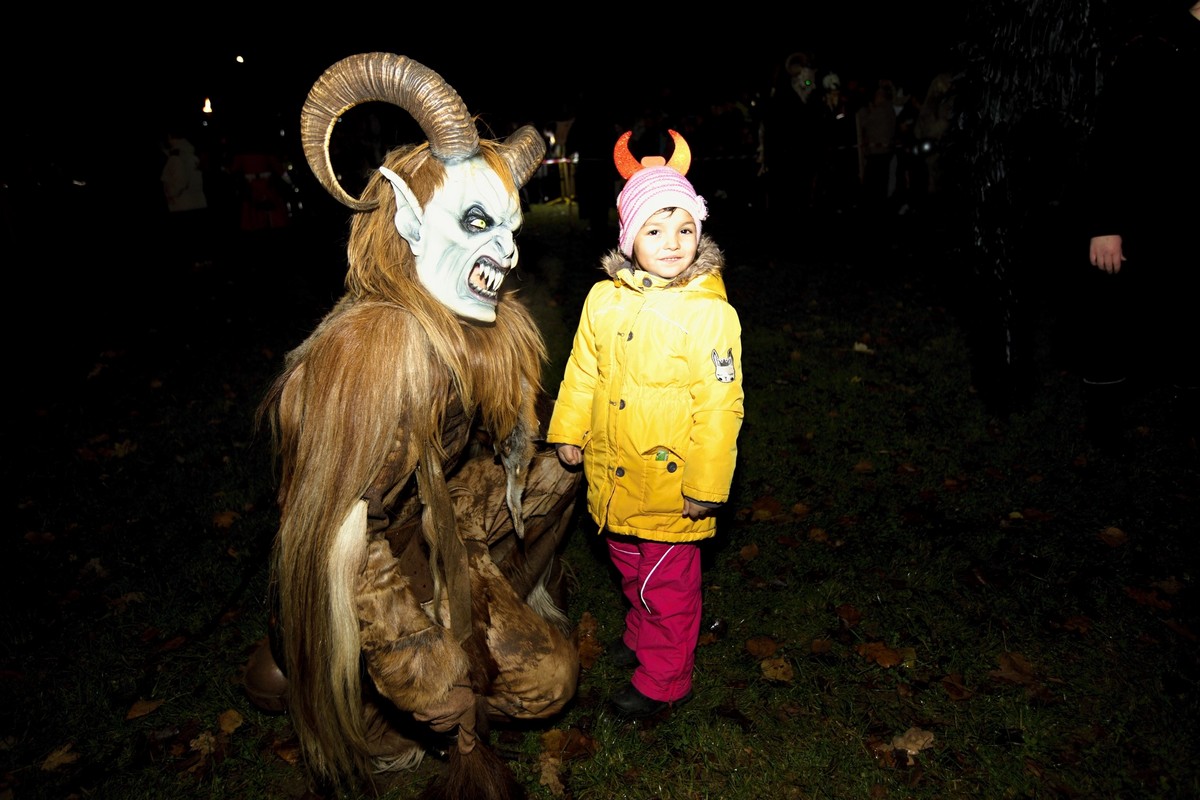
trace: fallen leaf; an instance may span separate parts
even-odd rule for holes
[[[230,510],[224,510],[213,515],[213,526],[222,529],[229,529],[241,516],[238,512]]]
[[[1188,626],[1173,619],[1164,619],[1163,624],[1171,630],[1190,641],[1197,641],[1197,636]]]
[[[563,796],[565,789],[561,778],[564,762],[593,754],[599,749],[595,740],[576,729],[561,730],[552,728],[541,736],[542,750],[538,757],[539,784],[545,787],[555,797]]]
[[[934,733],[915,727],[911,727],[903,734],[893,737],[892,746],[895,751],[903,753],[906,758],[907,766],[913,766],[915,762],[913,756],[933,745],[934,739]]]
[[[1125,544],[1128,538],[1126,533],[1119,528],[1110,526],[1099,533],[1099,537],[1103,542],[1111,547],[1116,547]]]
[[[118,614],[124,613],[132,603],[139,603],[144,602],[144,594],[140,592],[128,592],[116,598],[110,599],[106,599],[106,602],[113,611]]]
[[[292,766],[299,766],[301,757],[298,740],[294,736],[285,740],[275,740],[272,744],[271,748],[275,755],[288,764]]]
[[[177,649],[187,643],[187,637],[183,635],[177,635],[162,644],[158,649],[161,651],[172,651]]]
[[[828,639],[814,639],[810,644],[810,652],[816,655],[821,655],[831,652],[832,648],[832,641]]]
[[[1151,590],[1149,591],[1133,587],[1124,587],[1125,594],[1140,605],[1156,608],[1162,610],[1168,610],[1173,607],[1170,601],[1160,598],[1157,591]]]
[[[574,639],[579,655],[581,667],[586,670],[592,668],[603,653],[604,649],[597,636],[598,623],[595,617],[585,610],[574,632]]]
[[[764,496],[756,499],[751,503],[752,513],[752,519],[755,521],[764,521],[774,519],[783,515],[783,507],[779,500],[772,496]]]
[[[849,604],[844,604],[836,608],[835,613],[840,620],[844,628],[853,628],[857,626],[861,620],[861,612],[855,607]]]
[[[881,642],[866,642],[856,645],[856,651],[865,658],[885,668],[893,667],[901,663],[903,659],[900,652],[889,647]]]
[[[163,704],[164,700],[138,700],[131,706],[126,715],[125,719],[129,720],[142,717],[151,713]]]
[[[1036,683],[1035,671],[1031,663],[1022,655],[1018,653],[1002,653],[999,657],[1000,669],[988,672],[989,676],[1002,681],[1015,684],[1026,685]]]
[[[189,755],[176,766],[179,770],[190,774],[198,778],[204,777],[216,761],[223,757],[228,743],[227,736],[216,736],[210,731],[203,731],[189,741]]]
[[[895,767],[895,749],[888,744],[884,742],[876,736],[872,736],[867,739],[865,744],[869,752],[875,760],[885,767]]]
[[[58,768],[72,763],[79,759],[80,754],[73,752],[73,743],[68,743],[56,749],[45,758],[40,766],[41,771],[52,771]]]
[[[761,662],[760,667],[764,678],[773,681],[785,683],[791,683],[794,678],[794,672],[790,663],[785,658],[771,658]]]
[[[953,701],[961,701],[970,699],[973,696],[974,692],[967,688],[963,682],[962,674],[957,673],[951,673],[942,679],[941,684],[948,696]]]
[[[216,739],[211,732],[205,731],[189,742],[190,748],[203,756],[211,755],[215,751],[217,744]]]
[[[562,760],[551,753],[543,751],[538,757],[539,784],[547,789],[552,796],[559,797],[564,796],[565,788],[561,779],[561,774],[563,767]]]
[[[742,547],[739,552],[739,555],[743,562],[748,562],[757,557],[759,553],[758,545],[751,543]]]
[[[916,727],[911,727],[903,734],[893,737],[892,744],[894,749],[904,750],[911,754],[916,754],[932,745],[935,738],[933,733]]]
[[[875,472],[875,468],[872,462],[864,459],[856,463],[852,469],[853,472],[860,474],[866,474]]]
[[[1184,585],[1176,576],[1171,576],[1160,581],[1156,581],[1151,583],[1153,587],[1160,589],[1165,593],[1173,596],[1178,594],[1183,590]]]
[[[766,658],[772,656],[778,649],[778,643],[770,637],[766,636],[756,636],[747,640],[745,644],[746,651],[756,658]]]
[[[543,734],[541,738],[542,747],[544,752],[550,752],[563,761],[571,761],[593,756],[599,749],[599,744],[595,739],[576,728],[569,728],[565,730],[553,729]]]
[[[242,715],[236,710],[230,709],[219,715],[218,722],[218,726],[221,731],[226,734],[232,734],[243,723],[244,719]]]

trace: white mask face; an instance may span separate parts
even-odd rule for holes
[[[461,317],[482,322],[493,322],[501,285],[507,273],[516,267],[518,257],[515,236],[523,221],[518,194],[507,191],[499,176],[479,156],[463,162],[447,165],[445,182],[423,210],[417,237],[407,236],[415,258],[419,280],[442,304]]]
[[[797,73],[791,76],[791,85],[793,89],[805,102],[815,87],[815,70],[809,67],[805,67],[800,69]]]

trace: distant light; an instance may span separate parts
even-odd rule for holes
[[[235,57],[235,61],[238,63],[244,63],[244,58],[240,55],[239,55]]]
[[[203,109],[203,113],[208,114],[212,114],[213,110],[210,98],[205,98]]]

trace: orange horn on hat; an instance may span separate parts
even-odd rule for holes
[[[685,139],[676,130],[668,130],[674,142],[674,150],[669,161],[660,156],[645,156],[639,164],[629,149],[628,143],[633,131],[628,131],[620,136],[614,148],[614,162],[621,177],[627,179],[640,169],[649,167],[666,166],[670,167],[685,176],[691,164],[691,150]]]

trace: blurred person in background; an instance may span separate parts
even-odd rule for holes
[[[159,176],[168,213],[167,227],[168,240],[175,247],[180,263],[192,269],[202,269],[210,264],[207,248],[209,241],[208,206],[201,160],[194,146],[180,126],[175,125],[166,133],[165,144],[166,159]]]
[[[1200,3],[1192,2],[1154,16],[1121,44],[1105,80],[1088,149],[1083,205],[1090,269],[1084,279],[1081,342],[1082,390],[1088,435],[1104,452],[1123,453],[1127,404],[1139,393],[1154,387],[1167,388],[1176,404],[1176,420],[1188,446],[1195,450],[1198,380],[1195,274],[1200,262],[1197,234],[1200,221],[1200,157],[1196,149],[1197,123],[1200,118]],[[1154,114],[1152,127],[1146,114]]]

